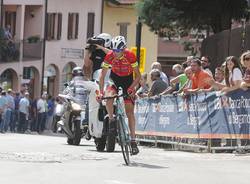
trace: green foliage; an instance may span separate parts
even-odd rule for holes
[[[137,11],[139,16],[144,23],[150,27],[152,31],[161,36],[185,35],[191,29],[205,30],[212,29],[213,32],[216,33],[231,27],[231,20],[234,19],[238,20],[244,17],[248,16],[247,4],[247,0],[142,0],[136,4]]]
[[[6,61],[4,62],[8,61],[7,62],[9,61],[18,60],[19,56],[19,51],[15,48],[15,44],[5,39],[4,34],[4,30],[0,28],[0,61]]]
[[[37,43],[40,39],[40,37],[35,35],[36,36],[31,36],[27,39],[28,41],[28,43]]]

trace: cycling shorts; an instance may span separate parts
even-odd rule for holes
[[[118,92],[119,87],[121,87],[123,92],[126,96],[124,97],[124,101],[127,105],[127,103],[131,103],[134,104],[134,99],[128,96],[127,90],[131,85],[133,82],[133,74],[126,76],[119,76],[111,71],[110,77],[114,84],[113,85],[109,85],[107,88],[107,90],[114,90],[117,94]]]

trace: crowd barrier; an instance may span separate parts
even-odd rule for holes
[[[201,93],[183,97],[184,96],[164,96],[153,98],[140,99],[136,101],[135,110],[137,126],[136,127],[136,133],[140,141],[163,142],[174,144],[192,145],[206,148],[210,150],[217,149],[225,149],[248,148],[250,140],[250,90],[245,91],[241,90],[237,90],[222,96],[220,92]],[[190,140],[194,143],[200,142],[197,144],[190,144]]]

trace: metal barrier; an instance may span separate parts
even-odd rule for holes
[[[187,98],[184,98],[180,96],[167,96],[151,99],[141,99],[136,101],[136,106],[135,111],[137,123],[136,127],[137,137],[139,141],[152,143],[156,145],[159,143],[173,145],[173,147],[188,147],[196,149],[196,148],[210,152],[214,152],[224,150],[228,150],[232,151],[239,150],[248,150],[250,146],[250,91],[237,90],[227,95],[220,95],[216,92],[192,95]]]

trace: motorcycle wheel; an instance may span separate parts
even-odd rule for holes
[[[81,135],[80,122],[81,124],[80,120],[75,120],[74,123],[74,127],[73,134],[74,136],[73,141],[73,145],[79,145],[81,140]]]
[[[95,138],[95,142],[97,151],[99,152],[103,152],[105,148],[106,144],[106,136],[102,136],[101,138]]]

